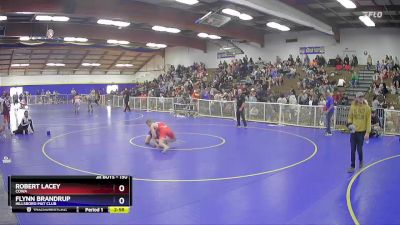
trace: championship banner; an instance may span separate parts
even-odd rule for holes
[[[299,51],[301,55],[302,54],[324,54],[325,52],[325,47],[300,47]]]
[[[217,59],[230,58],[235,58],[236,53],[234,52],[225,51],[221,52],[218,52],[217,55]]]

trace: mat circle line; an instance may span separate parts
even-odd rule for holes
[[[155,182],[199,182],[218,181],[239,179],[253,177],[262,175],[269,174],[281,171],[297,166],[306,162],[312,159],[316,155],[318,151],[318,147],[316,143],[310,139],[304,136],[285,131],[264,128],[254,127],[247,127],[247,129],[253,129],[264,130],[282,133],[298,137],[311,143],[315,147],[311,155],[304,159],[286,166],[280,168],[254,173],[236,176],[222,177],[213,178],[195,179],[154,179],[144,178],[132,177],[132,180],[138,181]],[[99,129],[103,127],[98,127],[76,131],[70,132],[56,136],[46,141],[42,146],[42,154],[51,161],[65,168],[66,168],[84,173],[94,175],[105,175],[98,173],[89,171],[73,167],[62,163],[52,158],[47,154],[45,149],[48,144],[58,138],[66,136],[71,134],[83,132],[91,130]],[[228,126],[233,127],[232,125],[214,124],[197,124],[195,125],[214,126]],[[141,124],[129,124],[125,126],[135,125],[136,126]],[[190,125],[188,124],[175,124],[178,125]],[[145,125],[144,123],[140,125]]]
[[[360,225],[360,223],[353,209],[351,199],[351,190],[354,183],[360,175],[368,169],[376,165],[384,162],[388,160],[394,159],[400,157],[400,153],[399,155],[396,155],[379,160],[371,164],[370,164],[363,168],[353,176],[349,183],[347,187],[346,196],[346,200],[348,211],[355,225]]]
[[[186,148],[171,148],[168,150],[177,151],[193,151],[206,149],[215,148],[225,144],[226,140],[223,138],[219,136],[215,135],[198,133],[186,132],[178,132],[175,134],[188,134],[199,135],[217,138],[218,139],[221,141],[220,143],[209,146],[202,147]],[[149,149],[153,150],[156,149],[156,148],[148,146],[144,146],[134,143],[134,139],[135,140],[141,137],[145,137],[147,135],[139,135],[130,139],[129,142],[133,146],[145,149]]]

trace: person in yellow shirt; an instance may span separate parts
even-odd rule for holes
[[[351,133],[350,137],[351,149],[351,165],[347,172],[353,173],[355,169],[355,153],[357,150],[360,163],[359,166],[361,169],[363,166],[363,146],[364,140],[367,141],[369,140],[369,135],[371,131],[371,109],[368,105],[367,101],[364,98],[364,94],[361,92],[356,93],[356,98],[352,104],[349,111],[348,120],[348,127]]]

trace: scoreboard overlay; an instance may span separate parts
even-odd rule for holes
[[[81,213],[129,213],[132,202],[132,176],[113,176],[100,175],[98,176],[8,176],[8,205],[12,207],[12,212],[21,213]]]

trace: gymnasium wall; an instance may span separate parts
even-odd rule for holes
[[[282,32],[265,35],[265,45],[262,49],[259,45],[251,43],[237,44],[249,57],[256,59],[261,56],[264,60],[275,61],[276,56],[280,56],[282,59],[286,59],[290,53],[295,57],[299,54],[299,47],[325,47],[325,53],[324,55],[326,59],[335,58],[337,54],[343,56],[347,53],[350,55],[356,53],[358,57],[360,64],[366,64],[367,56],[364,56],[364,51],[370,53],[374,61],[381,59],[387,54],[400,57],[400,49],[398,46],[398,42],[400,35],[400,29],[392,28],[364,28],[360,29],[345,29],[341,30],[341,42],[337,43],[332,36],[326,35],[317,31],[290,32],[288,33]],[[216,68],[220,60],[216,58],[219,47],[215,44],[210,42],[207,47],[207,52],[205,53],[199,50],[181,47],[166,48],[166,64],[178,65],[177,64],[189,65],[194,62],[204,62],[208,68]],[[286,39],[297,39],[299,41],[292,43],[286,43]],[[238,58],[244,57],[239,55]]]
[[[165,59],[163,56],[159,55],[155,55],[151,60],[142,67],[140,71],[134,74],[133,79],[135,83],[141,83],[148,80],[152,80],[156,78],[161,74],[164,73],[165,65]]]
[[[23,86],[25,91],[26,90],[33,94],[37,91],[42,89],[51,91],[56,90],[60,93],[64,94],[68,94],[73,86],[79,93],[87,93],[92,87],[98,89],[104,89],[109,84],[122,84],[126,85],[133,86],[133,80],[132,75],[41,75],[43,76],[37,75],[39,76],[15,76],[1,77],[1,84],[0,89],[1,93],[3,90],[8,91],[10,87],[19,87]]]
[[[32,76],[20,75],[12,75],[5,77],[0,77],[0,94],[4,91],[8,91],[10,87],[23,86],[25,90],[29,91],[30,93],[35,94],[39,90],[56,90],[60,93],[64,94],[68,94],[73,87],[80,93],[86,93],[93,88],[103,90],[105,91],[107,85],[112,84],[118,84],[120,91],[126,87],[130,88],[135,86],[135,84],[143,82],[146,80],[151,80],[163,73],[164,69],[164,56],[156,55],[142,67],[140,71],[134,74],[114,75],[67,75],[69,74],[61,75],[55,75],[48,72],[47,75],[36,75]]]

